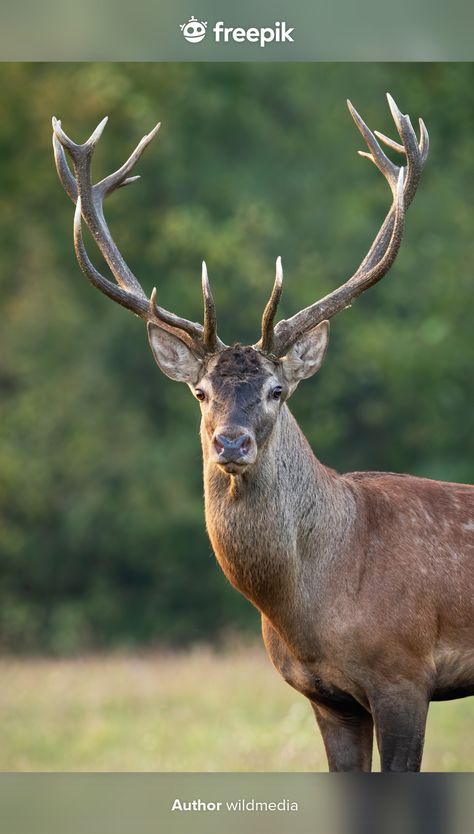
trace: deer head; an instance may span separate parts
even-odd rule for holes
[[[353,275],[331,293],[287,319],[274,323],[281,294],[283,274],[280,257],[277,261],[273,290],[263,313],[260,340],[253,345],[228,347],[218,338],[216,313],[205,262],[202,266],[202,287],[204,302],[203,324],[193,323],[158,306],[155,288],[149,299],[119,252],[105,220],[103,206],[105,198],[117,188],[131,184],[140,177],[128,175],[160,128],[159,124],[144,137],[122,167],[95,185],[91,180],[92,156],[107,121],[103,120],[84,144],[76,144],[62,131],[61,122],[53,118],[53,144],[58,175],[67,193],[76,206],[74,218],[74,246],[78,262],[87,279],[105,294],[146,321],[150,345],[158,366],[169,378],[187,383],[201,404],[204,434],[211,459],[225,471],[234,473],[254,464],[275,426],[282,406],[302,379],[312,376],[321,366],[327,346],[330,318],[351,304],[357,297],[387,274],[397,255],[403,234],[405,213],[414,196],[428,152],[428,135],[423,121],[419,119],[420,137],[418,141],[408,116],[401,113],[391,96],[386,95],[401,142],[397,142],[377,132],[378,138],[393,150],[403,154],[405,165],[397,167],[384,153],[376,138],[349,101],[349,110],[369,149],[359,153],[372,161],[385,177],[392,192],[392,203],[367,255]],[[117,283],[108,280],[94,267],[87,254],[82,237],[82,219],[86,224]],[[70,155],[74,175],[67,164],[65,151]]]

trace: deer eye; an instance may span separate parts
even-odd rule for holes
[[[282,391],[282,387],[281,386],[277,386],[272,390],[272,394],[271,394],[273,399],[278,400],[281,398]]]
[[[203,401],[207,398],[206,397],[205,392],[201,389],[197,388],[199,389],[195,389],[195,395],[198,400]]]

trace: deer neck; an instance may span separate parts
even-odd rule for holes
[[[342,478],[322,465],[317,459],[287,406],[283,405],[276,425],[265,447],[260,449],[257,462],[241,475],[232,476],[225,473],[209,460],[207,439],[202,431],[204,463],[205,508],[207,529],[217,558],[229,581],[273,621],[276,610],[281,610],[282,596],[287,603],[292,593],[298,593],[310,562],[313,577],[324,570],[334,551],[334,541],[346,531],[351,500]]]

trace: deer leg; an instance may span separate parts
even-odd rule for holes
[[[382,772],[393,771],[397,772],[420,771],[421,765],[429,700],[424,692],[414,692],[410,689],[377,695],[371,702],[374,719],[377,742],[380,754]]]
[[[358,713],[341,713],[311,701],[312,706],[324,741],[330,771],[334,772],[349,771],[357,771],[370,772],[372,761],[373,733],[373,722],[371,714],[362,710]]]

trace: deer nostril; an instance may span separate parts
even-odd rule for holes
[[[240,446],[240,451],[244,454],[245,454],[249,451],[250,445],[250,438],[248,435],[244,435]]]
[[[223,441],[226,439],[219,435],[215,437],[214,438],[214,446],[216,450],[219,455],[224,451],[225,445]]]

